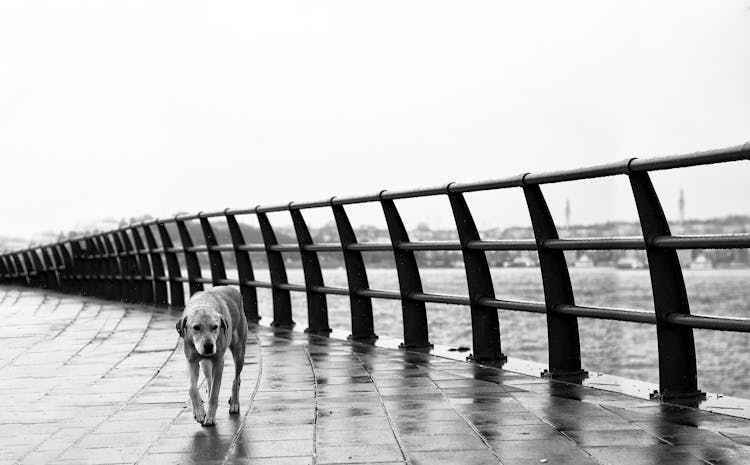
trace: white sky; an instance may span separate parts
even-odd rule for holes
[[[208,210],[376,192],[384,188],[404,188],[494,178],[616,161],[630,156],[664,155],[734,145],[750,140],[750,0],[732,1],[454,1],[432,0],[210,2],[166,1],[19,1],[0,2],[0,164],[3,198],[0,202],[0,235],[28,235],[43,230],[66,229],[95,218]],[[685,187],[689,218],[750,212],[747,200],[748,167],[743,163],[721,168],[655,176],[666,210],[674,217],[679,189]],[[635,218],[625,179],[546,188],[553,213],[561,220],[565,199],[570,198],[574,222]],[[472,200],[481,226],[525,224],[528,220],[520,194],[510,203],[484,195]],[[405,216],[439,226],[450,225],[446,201],[427,203],[404,202]]]

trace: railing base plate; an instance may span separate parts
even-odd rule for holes
[[[355,342],[366,343],[374,343],[378,338],[378,336],[374,334],[371,335],[355,337],[351,334],[347,336],[347,340]]]
[[[693,401],[701,401],[706,399],[706,393],[702,391],[698,390],[697,391],[672,393],[668,392],[664,394],[660,393],[657,391],[652,392],[649,396],[650,400],[655,400],[675,403],[679,403],[682,401],[689,403]]]
[[[398,344],[399,349],[405,349],[409,350],[416,349],[429,349],[427,350],[434,348],[434,344],[427,342],[428,343],[420,344],[411,344],[407,345],[403,343]]]
[[[275,321],[270,324],[271,327],[285,329],[293,329],[296,324],[293,320],[289,323],[283,323],[275,322]]]
[[[551,372],[546,369],[540,373],[540,377],[554,380],[571,382],[576,383],[580,383],[584,379],[588,378],[589,372],[585,370],[563,371],[559,371]]]
[[[329,328],[327,329],[320,329],[314,330],[310,328],[306,328],[303,333],[309,334],[327,336],[329,336],[332,331],[333,330]]]
[[[466,358],[466,361],[469,361],[481,364],[485,364],[495,366],[501,365],[507,362],[507,355],[501,354],[496,358],[476,358],[473,354],[469,354]]]

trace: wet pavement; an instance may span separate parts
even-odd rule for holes
[[[115,464],[336,464],[340,463],[419,464],[662,464],[750,464],[750,420],[662,404],[580,386],[566,384],[424,354],[387,349],[259,326],[250,328],[242,381],[240,415],[228,415],[232,360],[229,354],[215,427],[203,427],[194,421],[188,399],[185,362],[174,325],[180,312],[18,288],[0,287],[0,464]]]

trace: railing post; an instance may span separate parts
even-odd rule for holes
[[[17,284],[17,273],[13,264],[10,254],[7,253],[2,256],[2,260],[4,271],[4,276],[5,276],[4,280],[12,284]]]
[[[208,252],[211,274],[212,285],[216,286],[220,285],[220,281],[226,279],[226,273],[224,261],[220,251],[211,249],[219,245],[208,218],[203,217],[199,214],[200,222]]]
[[[102,297],[102,281],[98,278],[102,273],[102,266],[101,253],[92,235],[85,238],[86,250],[86,271],[88,278],[86,281],[86,293],[93,296]]]
[[[127,293],[124,277],[126,273],[123,268],[119,253],[115,248],[113,242],[113,235],[110,233],[104,233],[100,235],[100,242],[103,246],[103,250],[105,250],[108,258],[109,281],[110,285],[108,296],[113,299],[124,301],[126,297]]]
[[[161,255],[157,250],[157,244],[150,225],[142,223],[141,227],[143,231],[146,245],[150,259],[151,264],[152,280],[154,292],[154,303],[161,305],[168,305],[167,285],[164,279],[165,277],[164,266]]]
[[[186,263],[188,281],[189,283],[189,293],[192,295],[204,289],[203,283],[198,282],[197,279],[202,277],[200,266],[196,252],[190,250],[194,245],[191,237],[184,220],[180,220],[176,216],[175,220],[180,238]]]
[[[73,266],[71,257],[65,242],[57,244],[58,245],[52,249],[55,254],[55,259],[58,264],[58,267],[62,266],[62,271],[60,274],[61,290],[66,293],[70,293],[72,285],[71,280],[72,268]]]
[[[184,289],[180,280],[181,276],[180,265],[176,253],[172,250],[174,246],[165,224],[157,221],[157,227],[161,240],[162,247],[166,261],[169,280],[170,306],[185,306]]]
[[[88,278],[90,275],[90,268],[89,251],[86,247],[85,239],[81,239],[74,242],[78,245],[77,264],[77,277],[79,284],[80,294],[86,296],[91,296],[90,287],[90,283]]]
[[[51,289],[56,290],[60,290],[60,282],[56,265],[52,258],[48,249],[52,249],[52,244],[48,247],[41,248],[42,257],[48,277],[48,285]]]
[[[82,255],[82,250],[78,239],[74,239],[70,241],[71,251],[71,261],[72,265],[71,272],[71,277],[73,280],[74,291],[78,294],[84,295],[84,285]]]
[[[290,213],[300,249],[300,253],[305,280],[308,317],[308,327],[304,331],[308,333],[328,335],[331,331],[328,319],[327,300],[325,294],[312,291],[314,287],[324,285],[321,268],[317,252],[305,250],[306,246],[314,244],[312,238],[301,211],[293,208],[290,202]]]
[[[6,264],[6,255],[2,254],[4,255],[0,255],[0,282],[5,282],[9,280],[10,276],[10,274]]]
[[[34,287],[40,287],[40,282],[39,275],[32,262],[30,254],[32,251],[28,250],[22,253],[22,256],[27,276],[27,282],[29,286]]]
[[[352,245],[357,243],[357,239],[347,215],[343,206],[334,204],[334,198],[331,198],[331,205],[341,244],[347,275],[348,286],[350,297],[351,321],[352,334],[348,337],[353,340],[364,341],[373,341],[378,338],[374,330],[372,305],[371,298],[359,295],[359,291],[369,288],[366,270],[361,252],[349,249]]]
[[[547,374],[551,377],[584,377],[587,373],[581,367],[580,342],[577,318],[573,316],[561,315],[555,312],[557,305],[564,304],[574,305],[574,295],[563,250],[548,250],[544,245],[546,240],[558,238],[557,230],[545,199],[539,186],[524,184],[522,188],[524,193],[535,237],[545,298],[549,361],[549,368]]]
[[[152,283],[151,268],[149,261],[148,252],[145,248],[141,237],[135,225],[130,225],[129,229],[131,232],[133,240],[133,245],[135,250],[140,278],[139,286],[141,294],[140,297],[142,302],[149,304],[154,304],[154,291]]]
[[[473,344],[473,354],[471,358],[478,361],[503,361],[507,358],[502,352],[498,314],[497,310],[479,305],[480,298],[495,298],[494,288],[486,256],[484,251],[468,249],[469,241],[481,240],[471,213],[462,194],[450,192],[450,183],[446,189],[452,210],[461,246],[464,263],[470,302]]]
[[[225,215],[233,245],[240,290],[243,300],[244,313],[248,322],[258,323],[260,319],[258,311],[257,291],[255,287],[247,283],[254,280],[254,274],[249,254],[250,253],[240,248],[245,245],[245,241],[239,225],[236,219],[235,215],[229,213],[227,208]]]
[[[14,253],[12,256],[13,260],[13,263],[18,274],[18,284],[28,286],[29,284],[29,278],[28,273],[25,269],[21,261],[20,257],[18,253]]]
[[[29,249],[27,252],[33,268],[36,279],[37,287],[44,289],[46,288],[46,271],[43,267],[40,260],[36,249]]]
[[[132,258],[124,249],[119,229],[110,234],[114,244],[115,251],[118,257],[119,268],[121,280],[120,285],[120,293],[121,297],[124,302],[134,302],[134,296],[136,293],[133,285],[133,281],[131,273],[132,269]]]
[[[29,253],[31,257],[33,266],[36,271],[38,284],[41,288],[45,289],[49,288],[48,274],[46,268],[40,259],[38,249],[30,249]]]
[[[272,247],[278,244],[275,234],[266,214],[256,210],[256,212],[265,247],[272,287],[274,321],[270,325],[275,327],[292,328],[295,324],[292,318],[291,298],[288,290],[279,288],[278,284],[288,284],[287,276],[282,253],[278,251],[271,250]]]
[[[400,346],[404,348],[417,348],[430,347],[428,325],[425,303],[409,300],[410,295],[414,293],[422,293],[423,289],[419,270],[414,252],[399,249],[399,244],[403,242],[409,242],[408,233],[393,200],[382,199],[381,192],[381,204],[386,221],[393,249],[400,290],[404,341]]]
[[[17,285],[21,285],[21,277],[19,269],[18,269],[11,253],[5,256],[8,269],[11,274],[11,280],[12,284]]]
[[[128,268],[128,273],[130,285],[130,302],[134,302],[138,303],[143,302],[142,298],[143,296],[142,281],[139,257],[127,233],[127,226],[118,230],[119,236],[123,246],[124,251],[128,258],[127,264]]]
[[[100,260],[100,273],[102,276],[100,291],[102,297],[109,300],[117,298],[116,295],[115,277],[119,274],[116,266],[115,258],[111,255],[110,251],[106,246],[104,236],[103,234],[98,234],[93,237],[93,239],[99,252]]]
[[[657,340],[659,359],[660,392],[656,397],[663,399],[690,399],[701,398],[706,395],[698,389],[695,348],[692,328],[670,324],[666,319],[670,313],[690,314],[688,299],[681,268],[676,250],[653,247],[653,239],[658,236],[669,236],[671,233],[657,194],[646,171],[628,174],[638,212],[646,248],[653,295],[657,326]]]

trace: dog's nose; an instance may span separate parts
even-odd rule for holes
[[[204,346],[204,353],[208,354],[212,354],[214,351],[214,345],[211,343],[205,343]]]

